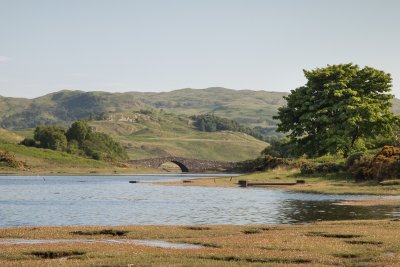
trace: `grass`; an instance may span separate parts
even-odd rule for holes
[[[194,227],[207,227],[207,230],[194,230],[187,226],[120,226],[111,228],[82,226],[66,227],[29,227],[7,228],[0,229],[0,240],[6,240],[10,238],[43,239],[85,239],[89,237],[71,234],[78,231],[86,232],[117,231],[127,231],[126,235],[111,237],[118,240],[137,239],[157,240],[202,245],[201,249],[172,249],[153,247],[143,245],[115,243],[72,243],[41,244],[19,245],[0,245],[0,266],[7,266],[126,266],[130,265],[135,266],[383,266],[400,266],[400,240],[397,235],[400,231],[400,221],[392,220],[380,220],[378,221],[344,221],[322,222],[300,225],[261,225],[245,226],[223,225],[193,226]],[[94,239],[111,239],[108,235],[89,236]],[[256,229],[261,230],[251,234],[245,234],[250,229]]]
[[[9,131],[5,129],[0,128],[0,140],[2,140],[4,142],[13,143],[17,143],[23,140],[24,138],[21,136],[13,132]]]
[[[195,129],[191,124],[191,120],[186,116],[163,113],[155,113],[150,116],[144,115],[140,122],[108,121],[93,121],[89,123],[98,131],[104,132],[111,135],[115,139],[122,143],[127,149],[128,154],[131,159],[138,159],[159,157],[172,155],[174,156],[199,159],[225,161],[241,161],[256,157],[268,144],[243,133],[226,131],[222,132],[202,132]],[[125,116],[133,116],[133,114],[126,113]]]

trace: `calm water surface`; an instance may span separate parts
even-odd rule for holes
[[[130,184],[129,180],[148,181],[187,179],[203,176],[201,175],[163,175],[145,176],[56,176],[36,177],[0,176],[0,227],[5,227],[35,225],[111,225],[134,224],[161,224],[165,225],[182,224],[254,224],[277,223],[301,223],[319,220],[358,219],[373,219],[391,217],[400,217],[400,210],[396,207],[362,207],[340,206],[334,204],[343,199],[356,199],[362,196],[307,194],[261,188],[216,188],[169,186],[164,186],[142,183]]]

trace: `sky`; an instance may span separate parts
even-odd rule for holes
[[[108,0],[0,0],[0,95],[5,96],[32,98],[64,89],[91,91],[123,92],[128,91],[169,91],[182,88],[204,88],[218,86],[234,89],[246,89],[287,92],[306,83],[302,70],[323,67],[328,64],[353,63],[363,66],[370,66],[392,74],[393,82],[393,93],[400,98],[400,1],[394,0],[291,0],[158,0]]]

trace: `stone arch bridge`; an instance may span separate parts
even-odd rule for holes
[[[216,171],[230,171],[234,169],[237,163],[231,162],[227,162],[207,160],[191,159],[179,157],[175,157],[169,156],[171,157],[166,157],[154,158],[138,160],[130,160],[126,163],[136,166],[148,167],[153,168],[157,168],[161,165],[168,162],[172,162],[179,166],[182,172],[191,172],[196,173]]]

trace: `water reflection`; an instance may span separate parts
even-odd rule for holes
[[[356,199],[360,196],[347,196],[306,194],[267,189],[253,188],[216,188],[164,186],[143,183],[129,184],[130,180],[146,181],[184,179],[198,176],[178,175],[157,176],[139,176],[129,177],[117,176],[87,177],[83,176],[61,177],[46,177],[44,181],[41,177],[0,177],[0,227],[5,227],[29,225],[109,225],[132,224],[253,224],[276,223],[299,223],[320,220],[357,219],[373,219],[389,217],[399,217],[399,207],[366,207],[338,206],[332,204],[343,199]]]
[[[323,220],[345,220],[380,219],[398,215],[399,208],[391,206],[363,207],[365,206],[351,206],[335,205],[336,201],[315,201],[293,200],[287,200],[282,203],[280,211],[280,216],[283,223],[309,222]]]

